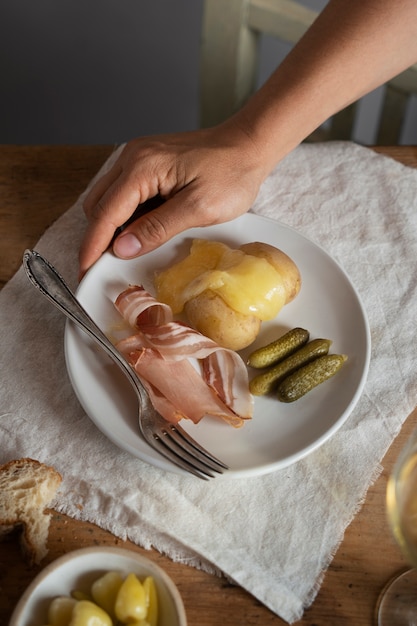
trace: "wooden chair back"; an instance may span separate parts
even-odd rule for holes
[[[259,67],[260,41],[262,34],[271,35],[291,44],[296,43],[319,14],[293,0],[205,0],[202,35],[200,85],[200,122],[202,127],[212,126],[224,120],[243,105],[256,88]],[[398,143],[409,97],[417,92],[417,64],[385,84],[385,91],[376,142],[380,145],[394,145]],[[357,105],[354,103],[337,114],[323,128],[314,133],[310,139],[351,139]]]

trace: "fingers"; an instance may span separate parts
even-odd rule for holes
[[[112,168],[97,180],[89,192],[84,200],[83,207],[86,214],[88,216],[92,213],[99,202],[105,193],[119,177],[122,171],[119,161],[116,161]]]
[[[89,223],[79,252],[80,278],[111,244],[116,230],[122,225],[126,227],[113,243],[113,251],[118,257],[130,259],[154,250],[176,235],[189,228],[206,226],[227,221],[247,211],[256,195],[262,177],[256,158],[241,159],[242,147],[241,134],[234,141],[220,142],[215,132],[200,131],[181,135],[164,137],[158,140],[136,140],[128,144],[111,170],[96,183],[85,201],[85,210]],[[138,206],[159,193],[168,199],[160,206],[125,226]]]
[[[109,246],[117,229],[126,223],[139,205],[144,199],[142,190],[120,170],[110,171],[94,186],[84,202],[84,209],[89,222],[79,251],[79,269],[80,279],[91,266]]]
[[[107,224],[99,222],[95,223],[89,223],[85,232],[84,237],[79,250],[79,281],[84,276],[87,271],[100,257],[107,248],[112,238]]]
[[[191,227],[207,225],[208,211],[197,211],[196,206],[193,202],[193,193],[187,188],[179,191],[176,195],[131,224],[116,238],[113,244],[113,251],[116,256],[127,259],[149,252],[157,248],[181,232]],[[204,217],[200,219],[201,212]]]
[[[126,259],[130,259],[154,250],[178,234],[189,228],[206,226],[227,221],[247,211],[253,201],[257,187],[250,192],[241,185],[237,187],[235,182],[223,177],[222,181],[217,176],[218,184],[213,185],[210,175],[207,180],[203,181],[197,177],[160,205],[152,208],[161,201],[160,197],[154,199],[158,201],[151,206],[152,210],[129,224],[113,242],[113,251],[116,256]],[[105,192],[99,203],[100,209],[94,209],[93,214],[99,215],[99,219],[93,219],[88,226],[80,251],[80,277],[98,259],[111,242],[116,228],[126,221],[134,212],[140,199],[140,192],[135,188],[128,190],[128,182],[120,184],[121,175],[112,186],[121,186],[118,192],[114,190]],[[112,203],[110,208],[106,208],[109,197]]]
[[[98,180],[87,196],[84,202],[84,208],[88,221],[88,225],[79,252],[79,277],[81,278],[92,265],[110,245],[118,228],[126,224],[137,208],[150,198],[158,198],[160,204],[158,168],[163,172],[175,172],[172,166],[172,156],[168,155],[167,160],[160,156],[161,150],[158,143],[158,149],[154,148],[151,141],[148,147],[148,142],[140,140],[134,140],[127,145],[112,168]],[[128,258],[135,256],[140,252],[137,242],[132,239],[128,251]],[[166,173],[163,176],[166,194],[170,192],[171,183]],[[160,232],[160,227],[156,226],[156,231]],[[176,183],[175,175],[172,184]],[[150,223],[150,230],[154,229]],[[156,240],[159,235],[155,234]]]

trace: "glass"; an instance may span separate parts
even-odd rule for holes
[[[388,519],[394,536],[409,564],[417,568],[417,431],[416,429],[399,456],[388,482],[386,499]],[[389,582],[381,594],[377,608],[378,626],[417,626],[417,569],[409,569],[397,576]]]

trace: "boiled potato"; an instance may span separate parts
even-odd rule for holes
[[[91,588],[91,594],[95,602],[109,614],[113,620],[115,616],[114,611],[115,602],[119,591],[123,583],[123,579],[119,572],[113,571],[109,571],[95,581]]]
[[[247,316],[235,311],[226,304],[220,296],[209,290],[207,290],[186,303],[185,308],[185,312],[190,324],[200,332],[207,336],[220,345],[227,348],[235,350],[240,350],[249,345],[254,341],[260,331],[261,321],[259,318],[252,316]]]
[[[48,611],[48,624],[51,626],[68,626],[72,617],[73,610],[77,602],[74,598],[63,596],[57,596],[51,602]]]
[[[144,586],[134,573],[130,573],[123,582],[118,591],[114,607],[115,614],[118,619],[124,623],[135,623],[145,619],[147,614],[147,600]]]
[[[189,255],[184,259],[165,270],[156,274],[155,279],[157,299],[169,305],[175,315],[183,311],[190,325],[225,348],[240,350],[252,344],[259,333],[262,321],[270,320],[276,317],[283,306],[295,298],[301,288],[301,278],[298,268],[288,255],[271,245],[259,242],[246,243],[237,250],[218,242],[195,239],[192,244]]]

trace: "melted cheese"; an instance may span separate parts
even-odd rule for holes
[[[186,302],[207,290],[214,291],[234,310],[245,315],[253,315],[262,320],[273,319],[285,303],[285,289],[281,276],[271,264],[265,259],[246,254],[239,250],[234,250],[222,243],[203,240],[194,240],[189,255],[184,259],[168,269],[157,274],[155,281],[157,299],[169,305],[175,314],[181,313]]]

